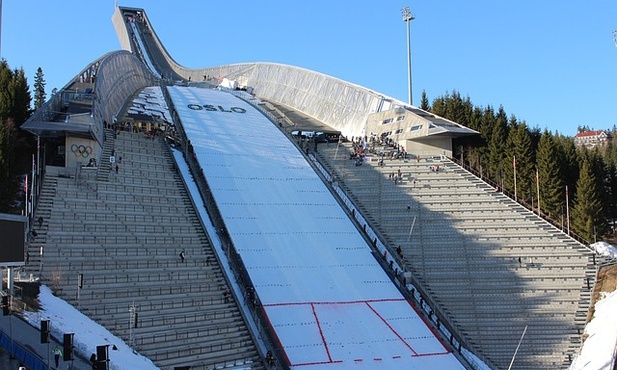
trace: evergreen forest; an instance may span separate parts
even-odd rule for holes
[[[26,174],[30,172],[32,165],[32,157],[35,147],[35,141],[31,134],[18,129],[32,114],[31,105],[32,99],[29,86],[23,69],[11,69],[4,58],[0,63],[0,213],[21,214],[24,208],[25,195],[24,191]]]
[[[457,91],[435,98],[431,105],[423,91],[420,108],[478,131],[480,135],[458,139],[453,142],[453,156],[467,168],[520,202],[564,230],[569,226],[571,231],[590,243],[601,240],[615,241],[615,221],[617,217],[617,128],[608,131],[613,137],[604,145],[590,149],[576,146],[574,138],[528,126],[525,121],[521,121],[513,114],[509,116],[501,106],[496,110],[491,106],[484,107],[474,106],[469,97],[463,98]],[[578,131],[588,131],[589,127],[579,126]]]

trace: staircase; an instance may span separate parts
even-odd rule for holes
[[[191,369],[238,368],[260,369],[264,366],[235,300],[223,293],[230,290],[210,244],[162,138],[148,138],[141,134],[122,131],[115,135],[108,130],[100,165],[95,174],[81,173],[76,177],[48,174],[44,181],[40,204],[35,218],[41,215],[45,222],[30,248],[30,272],[38,276],[62,298],[127,342],[138,352],[149,358],[161,369],[189,365]],[[131,333],[129,309],[132,304],[137,307],[138,317],[133,337]],[[113,148],[119,173],[108,160]],[[83,287],[78,289],[77,280],[80,273],[83,277]],[[41,259],[37,251],[40,246],[45,250]],[[185,256],[184,262],[178,255],[182,250]]]

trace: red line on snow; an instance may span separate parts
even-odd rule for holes
[[[338,361],[333,361],[315,362],[299,363],[295,364],[291,364],[292,367],[306,366],[321,365],[332,364],[343,363],[343,361],[341,360],[336,360]]]
[[[332,362],[332,358],[330,353],[329,348],[322,330],[321,325],[313,304],[311,304],[311,306],[312,312],[315,318],[320,335],[330,363]]]
[[[267,307],[287,306],[308,305],[325,305],[348,304],[361,304],[377,302],[401,302],[407,300],[403,298],[398,299],[379,299],[369,300],[347,301],[337,301],[315,302],[286,302],[278,303],[262,304],[262,306]]]
[[[412,351],[415,356],[419,355],[418,354],[411,346],[386,320],[371,306],[369,302],[366,302],[366,305],[374,312],[376,316],[380,318],[383,322],[400,340]]]

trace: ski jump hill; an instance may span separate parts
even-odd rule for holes
[[[293,66],[269,63],[244,63],[189,70],[174,61],[161,44],[144,9],[117,7],[112,19],[123,50],[108,53],[86,67],[22,126],[45,142],[45,177],[40,185],[35,218],[45,219],[27,248],[32,259],[25,271],[56,287],[57,294],[120,337],[163,369],[274,369],[507,369],[516,351],[515,369],[566,369],[578,351],[595,280],[596,256],[581,244],[470,173],[452,160],[452,140],[477,132],[374,91],[325,75]],[[349,160],[360,147],[368,153],[361,162]],[[84,286],[76,287],[71,277],[83,274]],[[128,318],[128,306],[140,314]]]

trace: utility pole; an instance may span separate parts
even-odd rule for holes
[[[2,19],[2,0],[0,0],[0,57],[2,56],[1,49],[1,43]]]
[[[407,6],[402,9],[402,18],[405,23],[406,21],[407,43],[407,49],[408,71],[408,96],[409,104],[411,105],[413,104],[412,93],[412,78],[411,55],[411,49],[410,26],[410,22],[416,18],[411,14],[410,10],[411,9]]]

